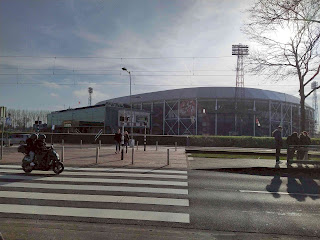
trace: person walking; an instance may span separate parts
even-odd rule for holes
[[[272,133],[273,138],[274,136],[275,141],[276,155],[275,153],[276,159],[276,164],[279,164],[280,162],[280,151],[283,143],[281,134],[282,130],[282,127],[281,126],[277,126],[279,127],[274,131]]]
[[[116,149],[116,153],[115,151],[116,155],[118,153],[120,153],[120,148],[122,133],[121,135],[121,131],[119,128],[116,134],[115,132],[114,141],[115,139]]]

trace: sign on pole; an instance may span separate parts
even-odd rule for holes
[[[0,118],[5,118],[6,116],[6,107],[2,107],[4,106],[0,107]]]

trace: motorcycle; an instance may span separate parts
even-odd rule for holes
[[[27,145],[20,145],[18,148],[18,152],[25,154],[24,158],[22,160],[22,168],[26,173],[30,173],[33,170],[40,170],[47,171],[51,169],[57,174],[59,174],[64,170],[64,166],[60,159],[59,155],[52,146],[45,149],[38,154],[35,154],[35,158],[33,162],[35,166],[32,166],[31,161],[27,147]]]

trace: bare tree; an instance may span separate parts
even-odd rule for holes
[[[300,131],[305,130],[306,115],[305,110],[305,100],[315,89],[305,94],[305,87],[319,74],[320,68],[320,57],[319,53],[320,37],[320,0],[258,0],[254,6],[248,10],[250,14],[249,21],[245,24],[244,31],[257,45],[259,50],[253,51],[249,58],[249,70],[258,74],[264,74],[276,81],[288,79],[297,79],[299,82],[300,108]]]
[[[266,25],[283,23],[285,21],[296,21],[307,22],[320,23],[320,19],[319,12],[320,5],[319,0],[267,0],[258,0],[255,4],[249,11],[252,17],[259,21],[251,24],[261,24]]]
[[[24,130],[27,128],[32,128],[35,121],[39,120],[46,124],[47,120],[47,116],[50,112],[49,111],[41,110],[28,110],[12,109],[8,109],[8,113],[12,114],[11,115],[12,123],[12,128],[15,129],[20,130]]]

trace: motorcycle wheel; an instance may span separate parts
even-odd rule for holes
[[[57,174],[59,174],[64,170],[64,166],[63,163],[59,162],[56,162],[53,167],[53,171]]]
[[[30,173],[33,169],[32,165],[31,167],[29,163],[23,163],[22,165],[22,169],[23,169],[25,173]]]

